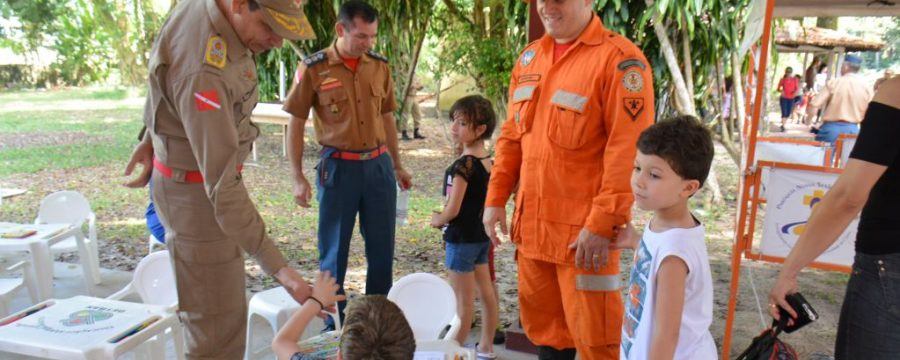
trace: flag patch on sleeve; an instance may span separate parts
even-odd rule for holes
[[[196,92],[193,94],[197,110],[201,112],[206,111],[213,110],[217,110],[221,108],[220,101],[216,90],[208,90],[206,91]]]

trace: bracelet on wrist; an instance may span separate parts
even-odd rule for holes
[[[324,304],[319,300],[312,296],[309,296],[308,299],[314,301],[319,305],[320,305],[320,310],[324,310]]]

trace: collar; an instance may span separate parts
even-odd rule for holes
[[[335,40],[325,51],[327,56],[329,65],[341,64],[343,63],[343,59],[340,54],[336,46],[337,40]],[[372,60],[368,58],[368,54],[364,54],[358,58],[359,63],[367,63]]]
[[[222,37],[225,41],[227,45],[227,49],[226,53],[229,60],[234,61],[250,54],[250,51],[242,42],[235,32],[233,27],[218,7],[215,0],[207,0],[206,5],[210,20],[217,35]]]
[[[598,45],[604,42],[602,34],[608,31],[603,25],[599,17],[594,13],[588,25],[570,46],[575,47],[582,43],[589,45]],[[555,40],[545,33],[540,41],[541,41],[541,47],[546,51],[552,51]]]

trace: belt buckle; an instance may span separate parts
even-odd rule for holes
[[[360,153],[359,155],[359,159],[362,160],[368,160],[371,158],[372,154],[371,152],[367,152],[365,153]]]

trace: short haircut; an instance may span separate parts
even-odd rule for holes
[[[342,23],[346,27],[353,27],[354,25],[353,20],[358,17],[362,19],[366,23],[372,23],[378,20],[378,10],[366,2],[355,0],[350,0],[341,4],[337,18],[338,22]]]
[[[382,295],[367,295],[351,301],[346,310],[346,315],[342,330],[340,349],[343,359],[364,360],[412,360],[416,345],[413,332],[403,313],[398,306]]]
[[[469,122],[470,127],[474,130],[481,125],[485,125],[486,129],[480,137],[481,140],[487,140],[491,138],[495,129],[497,121],[496,114],[490,101],[482,96],[478,95],[470,95],[459,99],[452,105],[449,112],[450,120],[453,120],[454,114],[459,113],[465,116]]]
[[[785,72],[793,72],[793,68],[789,66],[787,68],[786,66]]]
[[[674,117],[659,122],[651,126],[642,132],[638,138],[637,147],[642,154],[658,156],[666,161],[679,176],[686,180],[698,180],[702,188],[709,174],[714,154],[714,147],[710,131],[703,126],[697,118],[687,115]]]

